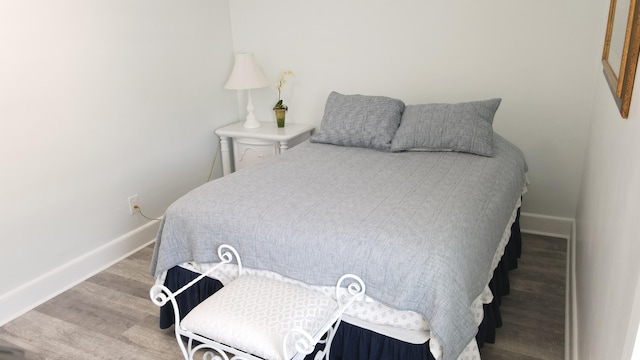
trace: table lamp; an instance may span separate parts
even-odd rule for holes
[[[256,62],[253,54],[249,53],[239,53],[235,55],[235,63],[231,74],[224,87],[225,89],[240,90],[247,90],[248,97],[247,112],[247,116],[243,126],[245,128],[258,128],[262,125],[257,120],[254,111],[254,107],[251,94],[251,89],[263,88],[268,86],[268,83],[262,72]]]

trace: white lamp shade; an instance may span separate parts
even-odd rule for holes
[[[231,74],[224,87],[226,89],[241,90],[261,88],[268,86],[268,82],[256,62],[253,54],[249,53],[240,53],[235,55],[235,63]]]

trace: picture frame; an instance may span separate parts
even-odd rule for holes
[[[631,99],[640,49],[640,30],[637,0],[611,0],[602,58],[603,71],[622,118],[628,118]]]

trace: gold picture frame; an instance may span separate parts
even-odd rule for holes
[[[639,14],[636,0],[611,0],[602,59],[604,74],[621,114],[624,119],[628,118],[629,110],[640,49],[640,35]]]

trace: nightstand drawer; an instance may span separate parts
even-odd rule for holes
[[[263,161],[265,159],[278,154],[279,153],[277,144],[275,141],[271,141],[249,138],[234,138],[233,141],[234,166],[236,171]]]

